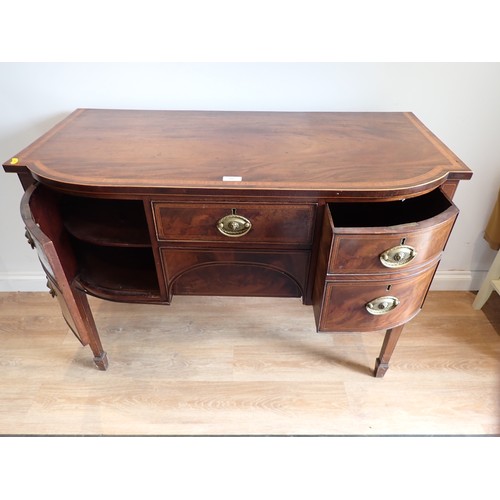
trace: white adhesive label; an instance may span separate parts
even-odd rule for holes
[[[222,180],[225,181],[234,181],[238,182],[242,181],[242,177],[240,176],[223,176]]]

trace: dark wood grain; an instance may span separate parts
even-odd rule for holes
[[[328,270],[329,274],[363,274],[404,271],[424,265],[439,256],[447,242],[459,210],[441,195],[439,189],[434,192],[444,203],[432,208],[432,197],[428,195],[411,199],[410,207],[400,202],[372,204],[363,204],[363,207],[352,205],[342,204],[344,222],[359,221],[355,227],[332,227],[334,236]],[[388,268],[381,263],[380,255],[387,250],[403,244],[412,247],[416,252],[416,257],[402,268]],[[333,225],[337,224],[335,214],[341,207],[332,203]],[[367,220],[365,227],[361,227],[361,219]],[[370,226],[370,216],[377,226]],[[430,218],[419,219],[426,215]],[[391,222],[399,222],[395,226]],[[381,221],[385,224],[380,226]]]
[[[312,204],[299,205],[295,204],[229,203],[222,204],[218,203],[153,203],[158,235],[159,240],[176,241],[221,242],[233,245],[245,245],[249,243],[257,243],[286,245],[287,244],[311,246],[314,227],[316,206]],[[234,238],[226,236],[217,229],[217,223],[221,218],[233,212],[245,217],[251,222],[252,226],[249,232],[243,236]]]
[[[80,109],[29,147],[4,164],[5,170],[19,172],[28,168],[37,178],[62,188],[71,183],[73,189],[90,192],[104,189],[111,192],[126,188],[130,190],[177,187],[187,188],[289,190],[316,191],[349,192],[351,196],[376,190],[401,193],[424,192],[447,178],[461,179],[470,177],[470,170],[410,113],[342,113],[240,112],[101,110]],[[240,176],[242,181],[223,181],[223,176]]]
[[[393,328],[410,320],[420,311],[437,266],[437,262],[429,267],[404,279],[379,278],[372,280],[343,280],[339,279],[327,281],[325,288],[324,306],[319,320],[318,329],[325,332],[374,331]],[[399,299],[400,303],[395,309],[385,314],[375,316],[370,314],[366,309],[366,304],[374,299],[386,296],[393,296]]]
[[[299,297],[303,295],[306,284],[310,253],[306,251],[288,251],[274,252],[267,250],[201,249],[163,248],[162,253],[168,286],[176,292],[206,295],[275,296],[288,296]]]

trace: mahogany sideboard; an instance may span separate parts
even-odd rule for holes
[[[36,249],[52,294],[58,298],[65,320],[82,345],[90,345],[96,366],[104,371],[108,364],[86,294],[109,300],[136,303],[170,304],[176,294],[291,297],[301,297],[304,305],[312,305],[318,332],[365,332],[386,330],[385,339],[375,365],[374,376],[383,377],[404,325],[420,311],[459,210],[451,201],[460,180],[471,178],[471,170],[411,113],[386,113],[163,111],[77,109],[35,142],[3,164],[5,171],[17,174],[25,190],[20,206],[29,244]]]

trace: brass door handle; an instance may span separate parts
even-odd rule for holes
[[[56,292],[54,288],[50,282],[48,279],[46,285],[49,290],[49,292],[52,298],[56,297]]]
[[[412,247],[407,245],[399,245],[386,250],[379,256],[381,263],[386,267],[393,268],[397,268],[402,267],[410,263],[414,259],[417,254],[416,250]]]
[[[31,247],[33,250],[35,247],[35,243],[31,235],[28,230],[29,229],[26,229],[25,234],[25,238],[26,238],[28,243]]]
[[[399,299],[393,296],[382,296],[374,299],[367,303],[365,307],[368,312],[373,315],[381,315],[386,314],[395,309],[400,303]]]
[[[231,237],[240,237],[248,233],[252,227],[250,220],[240,215],[233,213],[223,217],[217,222],[217,228],[220,232],[226,236]]]

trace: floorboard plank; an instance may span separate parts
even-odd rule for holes
[[[423,312],[405,327],[385,378],[376,380],[371,373],[383,339],[383,332],[344,334],[316,334],[312,310],[294,299],[191,297],[175,297],[171,307],[120,304],[90,299],[97,325],[110,360],[108,372],[95,370],[89,348],[82,348],[63,322],[56,302],[44,293],[0,293],[0,368],[0,435],[373,435],[500,435],[500,297],[494,293],[481,311],[472,310],[473,292],[430,292]],[[227,310],[239,309],[238,321],[227,321]]]

